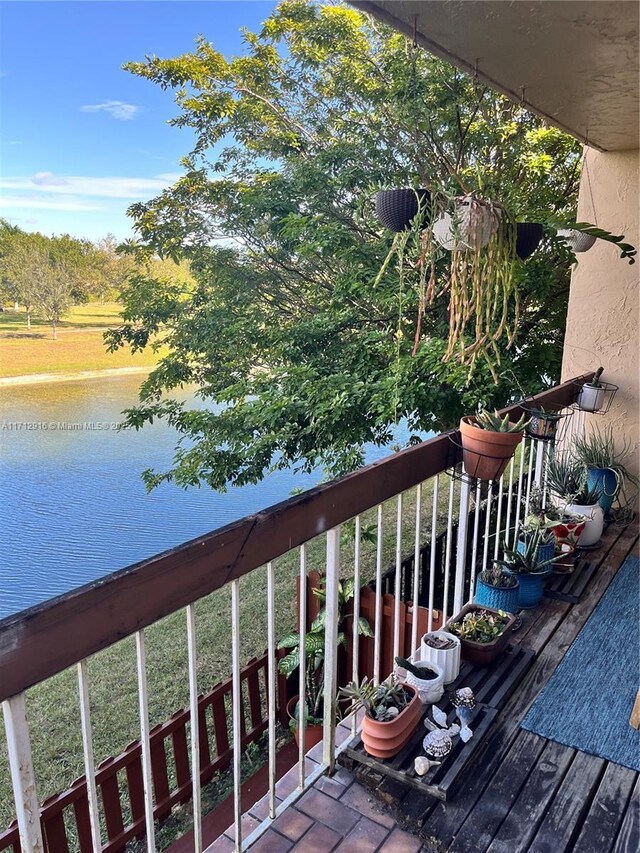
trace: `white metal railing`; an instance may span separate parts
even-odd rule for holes
[[[393,554],[394,592],[393,656],[400,654],[400,598],[404,553],[403,542],[409,522],[404,508],[414,502],[412,547],[413,569],[408,600],[413,606],[411,649],[414,654],[419,646],[417,615],[421,589],[428,589],[428,631],[433,629],[437,589],[442,588],[442,622],[458,611],[473,594],[476,572],[498,556],[502,541],[515,542],[515,532],[528,512],[533,484],[544,488],[544,462],[549,444],[524,437],[519,454],[499,480],[484,485],[463,475],[449,477],[448,491],[442,482],[445,466],[424,481],[418,477],[411,485],[411,501],[405,488],[370,507],[375,514],[375,547],[372,554],[375,570],[375,587],[373,677],[378,682],[389,674],[382,671],[383,576],[386,554]],[[232,703],[234,827],[236,851],[247,849],[294,800],[323,773],[332,772],[338,750],[336,746],[338,599],[338,584],[342,573],[353,574],[356,591],[360,590],[363,568],[363,521],[360,512],[327,530],[324,561],[326,600],[322,759],[308,772],[305,767],[306,715],[300,712],[298,787],[279,804],[276,795],[276,733],[277,655],[275,586],[276,570],[273,559],[266,561],[268,750],[268,816],[243,840],[241,790],[243,708],[241,677],[241,601],[239,576],[229,581],[231,600]],[[4,699],[3,706],[10,767],[21,846],[24,853],[40,853],[44,850],[24,691]],[[197,624],[194,603],[185,606],[190,728],[190,755],[193,801],[193,850],[200,853],[203,849],[196,639]],[[145,631],[144,626],[135,632],[137,683],[142,758],[146,844],[150,853],[156,851],[153,781],[150,738]],[[97,791],[86,657],[77,662],[79,706],[92,846],[94,853],[102,851],[104,820]],[[307,599],[308,549],[313,536],[290,550],[297,555],[299,584],[298,609],[300,660],[299,702],[302,707],[305,695],[305,638],[309,603]],[[358,628],[361,600],[357,591],[353,604],[352,675],[356,679],[360,670]],[[341,559],[341,524],[354,521],[353,563],[347,567]],[[426,578],[421,578],[423,546],[429,537],[431,542]],[[444,562],[437,566],[435,542],[438,535],[444,536]],[[395,501],[395,533],[388,534],[390,513],[384,511],[391,501]],[[570,438],[585,425],[583,420],[571,426]],[[438,519],[446,505],[446,524],[441,527]],[[355,733],[357,726],[353,716],[350,730]],[[385,539],[390,535],[396,538],[389,544]]]

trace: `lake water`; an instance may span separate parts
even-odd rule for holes
[[[85,380],[0,388],[0,532],[2,543],[0,569],[0,618],[42,601],[184,542],[289,497],[294,488],[310,488],[321,480],[321,472],[307,475],[284,471],[271,474],[259,484],[230,489],[222,495],[207,488],[183,490],[165,483],[148,495],[139,475],[146,467],[162,470],[169,466],[177,434],[165,423],[156,423],[138,432],[108,429],[61,429],[59,424],[114,424],[120,421],[122,410],[136,403],[140,374]],[[367,447],[368,463],[391,453],[391,448]],[[12,428],[13,424],[47,424],[49,429]],[[397,441],[407,441],[407,430],[400,428]]]

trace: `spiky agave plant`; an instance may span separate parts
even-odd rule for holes
[[[503,433],[512,433],[521,432],[529,422],[525,414],[520,418],[517,423],[511,423],[508,414],[501,418],[497,410],[493,413],[485,410],[477,414],[475,420],[477,426],[488,431]]]

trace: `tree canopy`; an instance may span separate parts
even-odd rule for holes
[[[169,352],[142,387],[140,405],[128,413],[128,424],[136,428],[157,417],[167,417],[184,436],[167,471],[144,473],[149,488],[163,480],[220,487],[259,480],[271,467],[322,465],[336,475],[362,464],[364,442],[388,443],[399,419],[407,419],[411,432],[446,429],[479,404],[503,403],[523,387],[530,394],[558,379],[572,255],[551,238],[517,271],[521,308],[516,344],[501,352],[502,365],[497,383],[482,364],[472,375],[456,361],[443,362],[449,323],[446,296],[435,301],[421,319],[418,346],[414,347],[420,300],[416,267],[409,264],[402,277],[393,263],[373,286],[393,238],[375,219],[373,197],[379,187],[437,187],[450,194],[472,191],[500,201],[518,220],[542,222],[574,213],[580,167],[581,146],[530,113],[413,45],[404,37],[347,6],[283,0],[256,33],[244,31],[245,49],[240,56],[224,57],[206,38],[198,38],[195,52],[171,59],[152,57],[125,66],[135,74],[174,92],[179,111],[170,123],[195,130],[196,144],[183,160],[186,175],[155,199],[132,207],[139,250],[190,261],[196,283],[191,287],[139,278],[124,289],[125,324],[110,335],[110,345],[141,347],[162,327]],[[209,407],[192,411],[163,394],[186,383],[196,383]]]

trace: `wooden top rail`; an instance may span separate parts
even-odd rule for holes
[[[197,600],[334,527],[445,470],[461,458],[460,448],[449,439],[459,440],[458,430],[452,430],[364,467],[340,479],[315,488],[186,543],[0,621],[0,701],[7,698],[47,678]],[[560,408],[575,401],[580,383],[589,380],[593,374],[587,374],[543,392],[530,400],[538,405]],[[501,410],[518,418],[522,410],[518,403]]]

